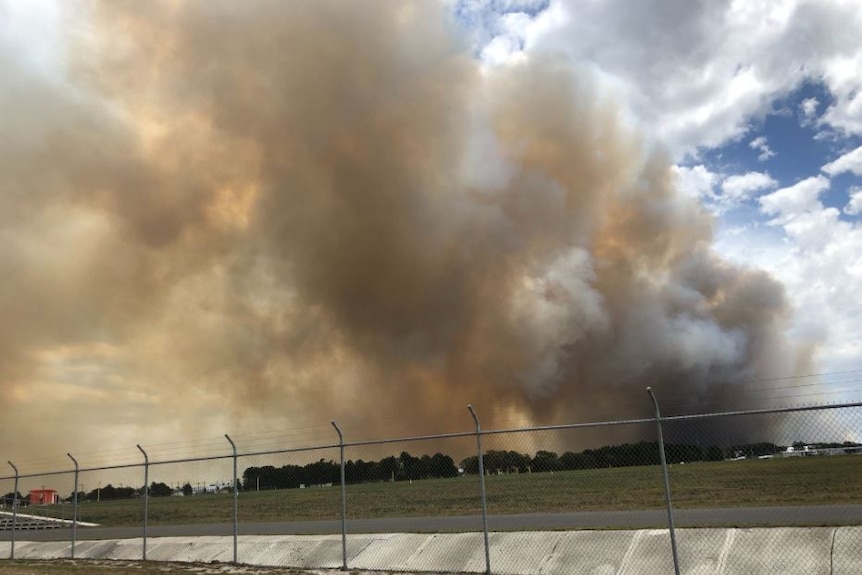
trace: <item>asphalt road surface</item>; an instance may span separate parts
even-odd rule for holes
[[[862,525],[862,505],[836,505],[832,506],[765,507],[706,509],[682,509],[674,511],[675,526],[684,527]],[[659,509],[643,511],[618,511],[553,514],[525,514],[488,516],[489,529],[493,531],[594,529],[605,528],[634,528],[665,527],[667,523],[666,510]],[[360,519],[348,519],[348,533],[446,532],[481,531],[482,525],[481,516],[453,516],[443,517]],[[239,523],[238,532],[242,535],[328,534],[341,533],[341,520],[318,521],[255,523]],[[232,523],[160,526],[150,526],[148,532],[148,537],[232,535]],[[142,526],[130,527],[78,527],[75,534],[78,540],[139,538],[143,533]],[[54,529],[42,531],[17,531],[17,540],[70,540],[72,529]],[[11,531],[0,532],[0,540],[10,540]]]

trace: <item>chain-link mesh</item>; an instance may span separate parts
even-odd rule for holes
[[[15,483],[13,478],[7,479],[0,479],[0,493],[4,494],[0,498],[0,517],[5,517],[5,514],[12,512],[13,500],[20,499],[20,495],[17,499],[14,493]]]
[[[206,535],[230,535],[233,516],[232,476],[232,459],[228,456],[222,456],[218,458],[168,463],[151,463],[149,470],[150,492],[148,502],[148,524],[159,534],[158,527],[204,524],[208,526]]]
[[[238,457],[238,466],[240,479],[239,522],[272,522],[295,523],[305,521],[335,520],[339,518],[340,508],[340,478],[337,448],[324,448],[303,451]]]
[[[70,542],[70,529],[74,515],[72,502],[73,484],[73,473],[55,472],[42,475],[22,473],[19,480],[18,489],[20,496],[14,518],[16,542],[23,539],[65,541]],[[9,541],[7,557],[12,555],[12,508],[6,508],[9,514],[4,516],[3,529],[0,533],[0,540]],[[48,557],[69,557],[71,553],[71,544],[66,544],[52,552]],[[14,478],[8,490],[4,490],[4,494],[10,494],[14,500]],[[23,558],[21,553],[15,552],[15,558]]]
[[[674,540],[681,572],[753,572],[767,563],[771,572],[818,572],[827,561],[836,573],[856,573],[862,566],[862,444],[862,406],[663,417],[661,444],[655,419],[557,426],[550,428],[467,432],[408,439],[352,443],[348,432],[344,438],[344,499],[338,434],[316,430],[329,445],[257,452],[242,443],[235,459],[230,441],[214,441],[205,455],[190,459],[148,457],[140,449],[116,465],[89,466],[84,460],[75,481],[71,458],[67,470],[37,475],[25,470],[19,477],[16,541],[56,541],[47,556],[62,557],[76,556],[89,557],[100,548],[87,538],[114,537],[136,542],[117,547],[114,558],[140,559],[147,550],[143,538],[180,534],[221,536],[206,560],[260,564],[382,570],[474,572],[513,574],[588,572],[669,573],[674,569]],[[6,496],[0,509],[0,556],[11,557],[10,504]],[[232,537],[235,533],[313,536],[274,543]],[[676,530],[672,539],[661,458],[663,446]],[[151,545],[148,559],[178,559],[165,546]],[[0,477],[0,492],[13,494],[15,476]],[[484,536],[482,485],[486,492],[488,540]]]
[[[641,424],[503,433],[489,436],[485,440],[485,469],[488,476],[489,510],[496,514],[531,513],[571,514],[577,512],[618,512],[662,508],[663,498],[654,424]],[[661,526],[662,522],[654,523],[622,514],[594,515],[592,522],[577,526],[595,528],[640,526]]]
[[[64,526],[62,522],[73,519],[70,504],[73,492],[73,472],[41,475],[34,475],[22,477],[19,484],[19,490],[25,499],[19,508],[18,517],[19,529],[58,528]],[[21,519],[32,521],[32,525],[25,525]]]
[[[395,557],[401,545],[409,547],[420,545],[430,554],[440,557],[439,570],[450,572],[473,570],[483,551],[480,492],[475,477],[465,473],[462,462],[476,453],[475,437],[469,436],[348,446],[345,450],[346,509],[349,520],[348,527],[351,534],[385,533],[403,533],[392,553],[362,554],[350,567],[379,570],[390,568],[393,561],[398,561],[402,568],[419,570],[412,557]],[[367,543],[367,538],[353,535],[351,543],[357,549]],[[438,539],[428,533],[469,533]],[[353,549],[348,549],[348,554],[353,556]]]
[[[809,565],[812,573],[818,571],[812,560],[830,555],[812,551],[811,546],[831,549],[833,540],[842,544],[842,557],[855,556],[862,563],[862,539],[844,536],[859,533],[844,527],[862,523],[862,445],[859,434],[862,427],[862,408],[851,408],[717,416],[701,416],[663,421],[666,438],[670,479],[678,526],[691,529],[680,545],[680,557],[697,557],[702,543],[692,542],[695,534],[715,533],[715,537],[734,537],[734,544],[760,548],[779,547],[783,550],[780,563],[794,566]],[[792,545],[782,545],[774,538],[792,536],[789,530],[740,531],[729,535],[726,531],[702,529],[708,527],[807,527],[805,538]],[[744,561],[737,553],[731,557],[732,562]]]
[[[852,423],[862,412],[856,411],[814,411],[696,418],[665,421],[674,504],[681,509],[713,508],[734,509],[735,513],[686,519],[688,514],[680,513],[680,522],[693,526],[726,525],[764,526],[785,525],[842,525],[858,523],[860,519],[852,505],[862,503],[862,493],[857,479],[862,471],[862,457],[852,457],[862,451],[862,445],[854,440],[854,429],[859,430],[862,420]],[[828,516],[808,508],[830,505]]]
[[[474,482],[462,481],[458,462],[476,449],[469,438],[453,438],[443,440],[398,442],[367,446],[351,446],[345,449],[345,472],[348,513],[351,518],[370,520],[413,517],[426,518],[471,515],[479,511],[478,489]],[[448,531],[444,523],[433,525],[429,523],[426,531]]]
[[[547,548],[547,554],[563,565],[589,565],[593,572],[618,572],[624,555],[619,551],[633,545],[636,533],[639,547],[650,549],[649,556],[670,558],[670,554],[662,552],[669,546],[667,529],[637,534],[634,529],[665,527],[664,498],[655,423],[646,423],[504,433],[488,436],[486,440],[485,467],[491,530],[498,531],[516,529],[542,531],[566,529],[570,532],[524,536],[531,538],[523,543]],[[493,548],[490,563],[495,572],[524,572],[519,566],[521,545]],[[666,572],[663,560],[655,572]],[[649,568],[637,572],[650,573]]]
[[[142,525],[144,514],[142,501],[143,489],[143,466],[130,468],[84,471],[79,472],[78,485],[78,521],[83,522],[85,527],[94,526],[131,526]],[[66,497],[73,506],[71,488]]]
[[[19,501],[22,497],[19,493],[16,497],[14,477],[7,479],[0,479],[0,494],[2,494],[2,498],[0,498],[0,557],[5,558],[12,558],[11,538],[13,525],[17,518],[15,516],[18,510]]]

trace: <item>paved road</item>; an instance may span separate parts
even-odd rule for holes
[[[674,511],[676,527],[786,526],[803,525],[862,525],[862,505],[836,505],[831,506],[763,507],[720,509],[683,509]],[[489,528],[496,531],[666,527],[666,512],[660,509],[644,511],[618,511],[553,514],[526,514],[489,516]],[[438,532],[453,531],[481,531],[481,516],[365,519],[349,519],[347,532],[354,533]],[[241,523],[238,528],[241,535],[321,534],[340,533],[341,525],[339,520],[265,523]],[[232,535],[232,524],[221,523],[166,526],[151,526],[148,532],[149,537]],[[142,527],[86,528],[80,526],[77,530],[77,539],[122,539],[142,536]],[[71,536],[71,529],[56,529],[47,531],[22,531],[17,534],[17,540],[68,540]],[[10,540],[10,532],[0,532],[0,540]]]

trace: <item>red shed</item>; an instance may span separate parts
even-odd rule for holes
[[[59,496],[56,490],[50,489],[34,489],[29,492],[28,498],[30,505],[51,504],[59,503]]]

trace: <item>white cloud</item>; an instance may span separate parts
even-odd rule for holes
[[[829,189],[830,183],[829,179],[819,174],[801,181],[792,186],[780,189],[772,193],[761,197],[760,202],[763,213],[777,218],[771,223],[785,224],[793,219],[818,210],[822,208],[819,198],[820,194]]]
[[[484,63],[493,65],[505,63],[518,57],[523,50],[527,32],[533,19],[530,15],[522,12],[501,14],[496,23],[498,34],[482,49],[480,57]]]
[[[776,153],[770,149],[769,145],[768,145],[766,136],[759,136],[751,141],[749,144],[749,148],[756,150],[760,152],[757,159],[762,162],[776,155]]]
[[[862,176],[862,145],[854,150],[843,155],[837,159],[823,166],[821,170],[831,176],[835,176],[847,172],[851,172],[856,175]]]
[[[850,189],[850,200],[843,210],[845,214],[852,215],[858,215],[862,214],[862,187],[858,187]]]
[[[741,175],[734,175],[727,178],[723,181],[722,186],[723,194],[727,200],[736,202],[743,201],[758,192],[776,187],[779,183],[767,173],[756,172],[752,171]]]
[[[779,183],[768,174],[763,172],[747,172],[743,174],[734,174],[729,176],[714,172],[702,163],[694,166],[673,166],[672,170],[677,190],[686,195],[699,200],[714,213],[719,216],[744,205],[760,193],[777,187]]]
[[[862,67],[862,51],[858,47],[854,50],[847,50],[842,56],[826,60],[823,64],[824,79],[835,98],[835,102],[826,110],[822,118],[822,122],[845,134],[862,134]],[[836,28],[835,33],[845,38],[849,31],[855,35],[857,44],[860,33],[859,28],[862,18],[861,11],[862,4],[857,3],[857,12],[854,19],[850,21],[844,26]]]
[[[676,165],[672,169],[676,179],[677,189],[686,195],[703,200],[711,199],[715,197],[714,189],[720,177],[711,171],[703,165],[698,165],[691,167],[680,166]]]
[[[483,62],[493,65],[505,63],[514,59],[521,51],[521,45],[518,39],[507,36],[498,36],[494,38],[483,48],[480,56]]]
[[[823,205],[818,198],[829,187],[829,179],[818,175],[763,197],[761,203],[764,212],[776,216],[768,227],[748,227],[724,228],[718,238],[720,251],[734,261],[764,269],[783,283],[795,309],[793,335],[801,341],[807,341],[818,346],[819,369],[825,371],[858,369],[862,350],[862,342],[858,334],[858,326],[862,313],[862,300],[856,295],[862,285],[862,227],[854,223],[840,220],[838,210]],[[861,190],[855,190],[850,204],[862,208]]]
[[[819,105],[819,101],[816,98],[812,97],[806,99],[802,101],[800,105],[800,109],[807,120],[813,119],[816,115],[817,109]]]
[[[691,167],[677,165],[673,166],[672,170],[676,179],[676,186],[679,191],[688,196],[701,200],[705,205],[719,215],[743,204],[761,192],[772,189],[778,186],[778,182],[767,173],[752,171],[746,173],[727,176],[711,171],[707,166],[700,164]]]
[[[715,213],[719,215],[742,205],[754,197],[757,193],[772,189],[778,186],[778,182],[767,173],[751,171],[744,174],[736,174],[727,176],[711,171],[707,166],[700,164],[691,167],[675,165],[672,169],[676,179],[676,186],[679,191],[686,195],[700,200]]]
[[[548,4],[547,0],[504,0],[498,1],[476,0],[442,0],[453,8],[473,42],[475,51],[482,62],[488,66],[504,65],[510,62],[523,58],[525,50],[536,36],[541,36],[546,29],[564,24],[568,16],[556,6]]]
[[[545,50],[569,54],[575,62],[589,62],[623,92],[632,114],[659,140],[667,145],[676,159],[696,154],[700,147],[716,147],[749,133],[752,119],[768,114],[774,100],[791,92],[806,80],[823,81],[836,100],[820,118],[824,128],[843,134],[862,134],[862,28],[862,2],[835,0],[789,0],[683,3],[673,8],[666,2],[651,0],[633,3],[622,0],[578,3],[552,0],[549,8],[531,20],[521,32],[526,53]],[[811,97],[803,105],[803,114],[814,116],[820,103]]]

